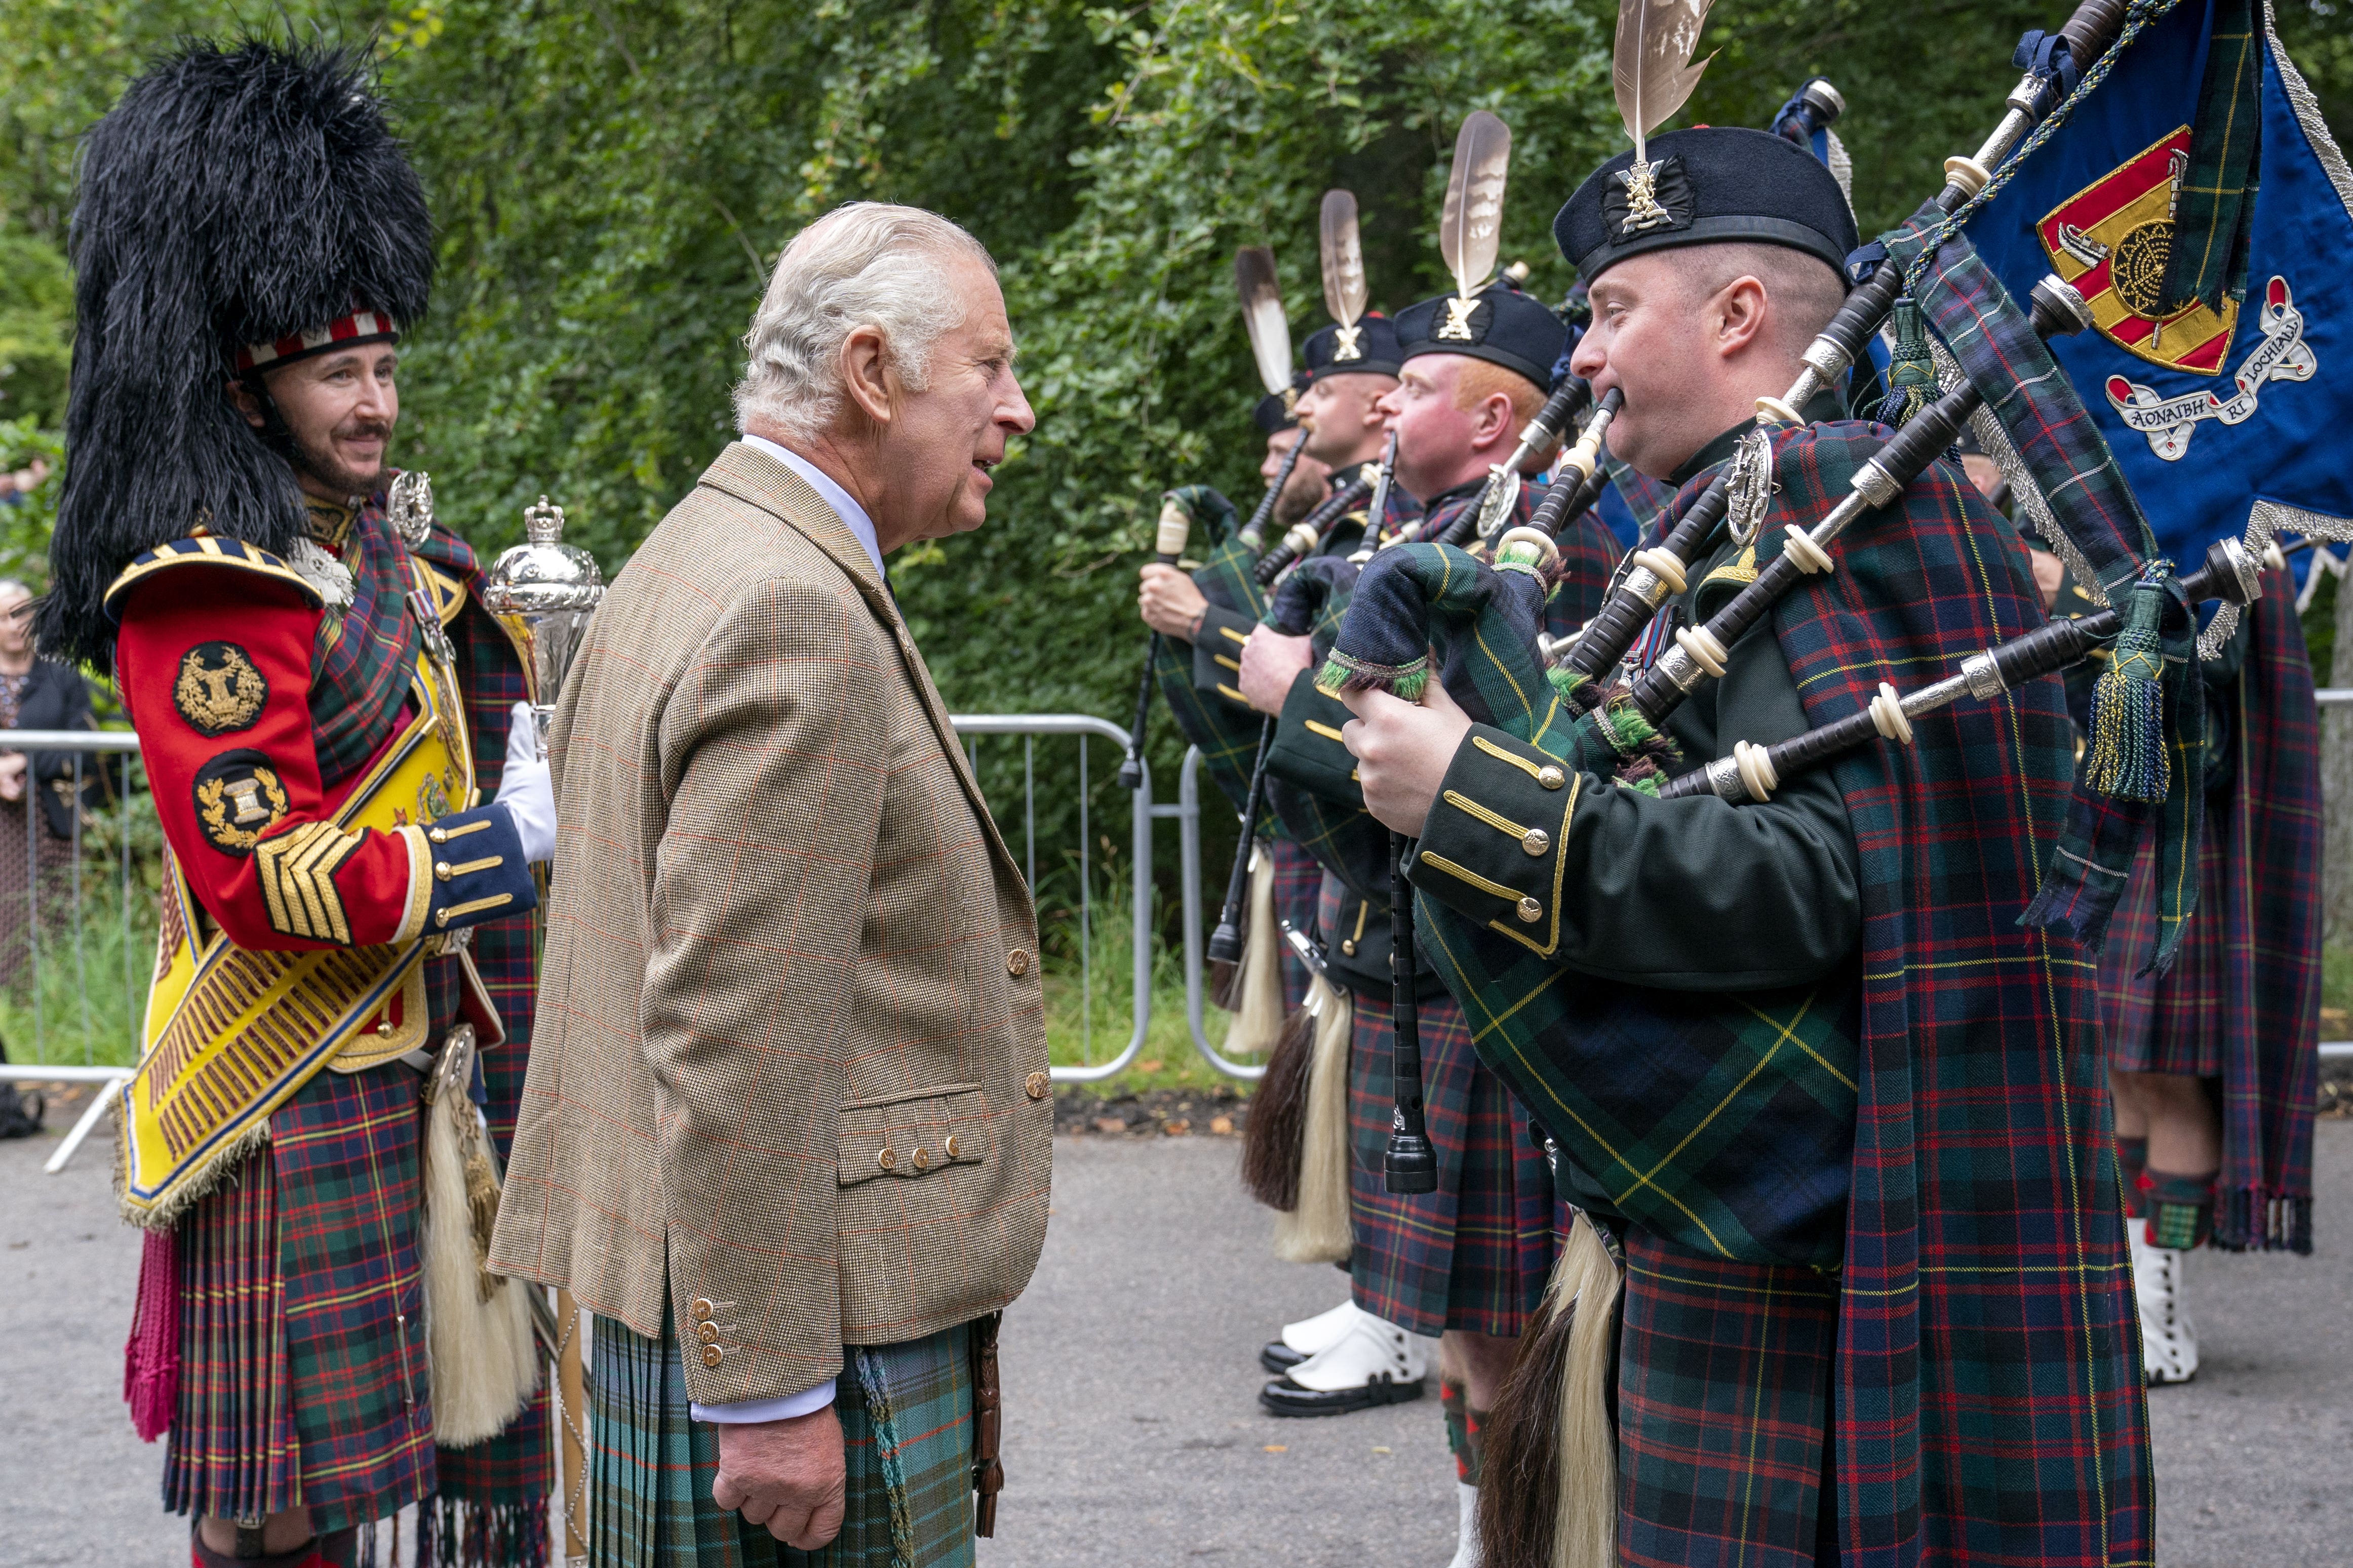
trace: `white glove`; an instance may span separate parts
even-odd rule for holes
[[[536,717],[529,702],[517,702],[512,710],[501,785],[494,803],[509,809],[528,862],[543,862],[552,859],[555,845],[557,818],[549,764],[538,756]]]

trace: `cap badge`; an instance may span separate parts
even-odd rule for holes
[[[1619,189],[1605,192],[1603,203],[1604,222],[1614,220],[1619,241],[1660,228],[1686,228],[1694,216],[1695,202],[1680,158],[1671,157],[1653,163],[1636,162],[1610,177]]]
[[[1482,301],[1476,297],[1466,298],[1459,295],[1446,298],[1447,318],[1433,334],[1433,340],[1472,342],[1480,340],[1472,330],[1472,318]]]
[[[1360,341],[1364,330],[1360,324],[1335,325],[1335,339],[1332,358],[1335,363],[1359,360],[1364,357]]]

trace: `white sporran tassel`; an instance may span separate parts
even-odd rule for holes
[[[486,1272],[489,1223],[495,1218],[501,1181],[494,1149],[470,1095],[476,1044],[471,1025],[453,1027],[427,1088],[428,1128],[425,1153],[426,1204],[421,1245],[436,1442],[443,1447],[462,1447],[494,1437],[522,1408],[538,1384],[538,1357],[533,1331],[527,1286]]]

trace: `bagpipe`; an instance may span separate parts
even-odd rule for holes
[[[1396,436],[1389,434],[1375,479],[1366,479],[1361,474],[1335,491],[1299,522],[1293,525],[1275,546],[1261,557],[1254,569],[1255,581],[1262,587],[1271,586],[1293,563],[1324,549],[1334,531],[1359,508],[1367,508],[1368,519],[1377,519],[1385,511],[1396,458]]]
[[[1236,253],[1235,269],[1245,327],[1261,383],[1269,397],[1285,395],[1291,389],[1292,360],[1288,325],[1275,276],[1271,251],[1262,247],[1244,247]],[[1144,774],[1143,756],[1162,635],[1155,629],[1148,634],[1127,750],[1117,774],[1120,786],[1132,791],[1141,786]],[[1254,554],[1261,548],[1263,530],[1303,454],[1309,434],[1303,428],[1293,442],[1254,511],[1240,531],[1240,538]],[[1180,562],[1189,535],[1190,515],[1183,509],[1165,502],[1155,530],[1155,562],[1173,568]]]

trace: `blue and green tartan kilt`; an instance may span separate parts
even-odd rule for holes
[[[435,1490],[435,1457],[417,1226],[420,1203],[418,1074],[396,1064],[353,1075],[321,1071],[270,1118],[272,1142],[248,1157],[181,1221],[181,1380],[163,1483],[168,1510],[247,1518],[307,1504],[322,1533],[385,1516]]]
[[[835,1405],[846,1448],[846,1509],[841,1531],[828,1547],[804,1554],[717,1505],[711,1495],[717,1470],[717,1427],[692,1419],[679,1344],[667,1304],[659,1342],[601,1316],[595,1321],[590,1383],[590,1562],[594,1568],[969,1568],[973,1562],[973,1394],[966,1324],[895,1345],[847,1347]]]
[[[1629,1568],[1810,1568],[1815,1563],[1839,1305],[1836,1281],[1805,1267],[1746,1264],[1705,1256],[1631,1228],[1623,1241],[1627,1262],[1619,1373],[1620,1563]]]
[[[1308,851],[1285,838],[1264,840],[1270,846],[1274,874],[1273,904],[1276,917],[1303,934],[1315,931],[1323,872],[1320,865]],[[1285,1014],[1296,1011],[1303,1003],[1313,976],[1287,941],[1280,945]]]
[[[1547,1161],[1530,1138],[1528,1118],[1498,1078],[1479,1063],[1460,1008],[1451,996],[1440,991],[1419,1003],[1419,1033],[1423,1060],[1425,1121],[1439,1166],[1437,1192],[1417,1196],[1392,1195],[1385,1190],[1384,1163],[1394,1103],[1391,1011],[1387,996],[1356,994],[1349,1079],[1354,1300],[1360,1308],[1414,1332],[1434,1336],[1446,1328],[1516,1337],[1538,1304],[1556,1251],[1555,1196]]]

